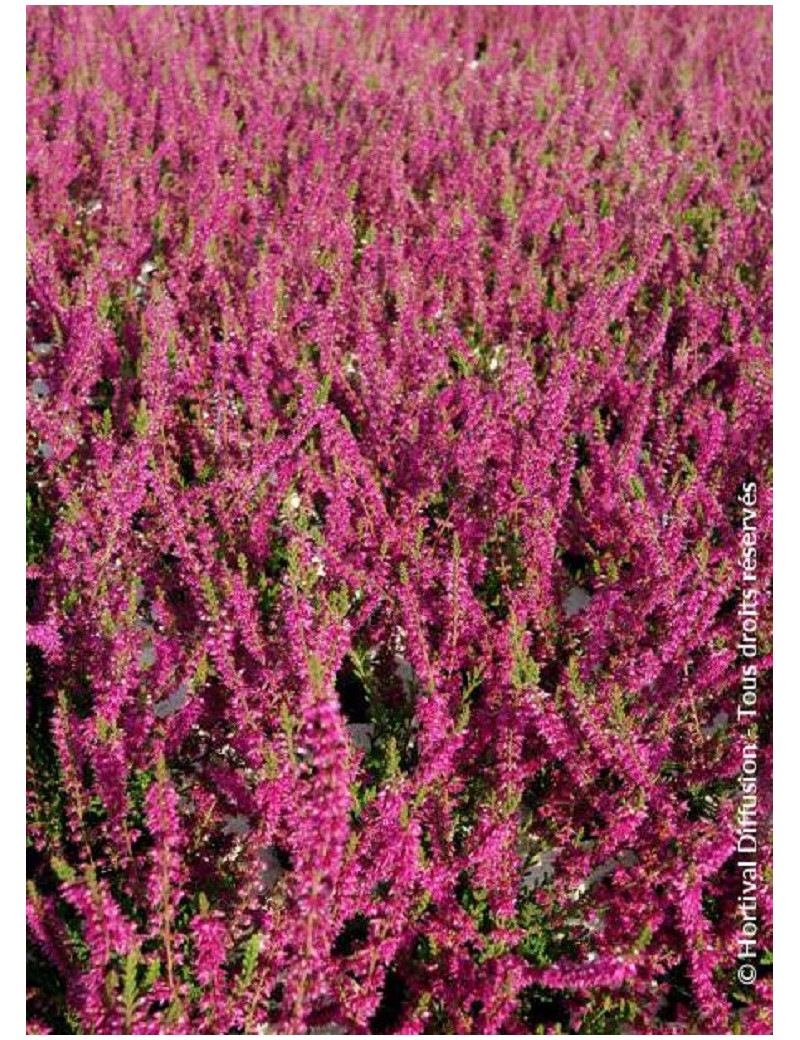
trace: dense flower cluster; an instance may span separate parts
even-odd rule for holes
[[[771,8],[276,8],[76,6],[28,8],[28,817],[29,1031],[37,1033],[297,1033],[770,1032],[771,132]],[[740,634],[740,484],[758,484],[759,697],[759,962],[754,986],[737,983]]]

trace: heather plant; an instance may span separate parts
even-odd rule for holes
[[[28,8],[27,276],[28,364],[28,1031],[90,1034],[771,1032],[771,8],[49,7]],[[758,485],[759,950],[755,985],[737,982],[740,631],[740,487]]]

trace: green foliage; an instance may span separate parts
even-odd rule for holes
[[[53,521],[51,514],[46,506],[38,484],[30,480],[26,492],[26,566],[32,566],[42,561],[49,550],[52,541]]]
[[[526,561],[524,543],[521,535],[505,517],[498,521],[494,531],[482,548],[487,561],[485,576],[476,590],[476,594],[495,617],[502,619],[508,618],[508,590],[522,586],[526,576]]]

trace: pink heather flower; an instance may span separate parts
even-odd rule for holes
[[[27,11],[27,255],[28,1031],[101,1034],[350,1033],[767,1033],[771,1030],[772,216],[771,9],[762,7],[48,7]],[[758,977],[744,989],[736,979],[740,883],[735,857],[739,805],[742,594],[740,488],[755,481],[757,494]]]

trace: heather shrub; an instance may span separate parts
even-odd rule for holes
[[[771,1033],[771,8],[263,8],[117,7],[28,8],[28,1002],[31,1033]],[[755,984],[737,982],[741,649],[741,487],[758,486],[758,958]]]

